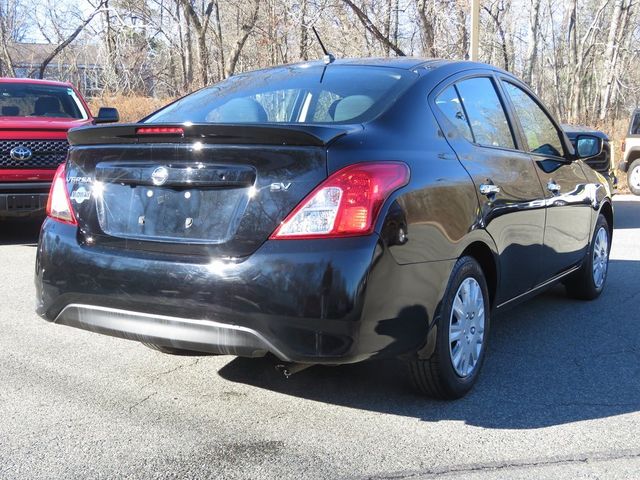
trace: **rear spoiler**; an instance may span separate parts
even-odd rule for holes
[[[74,128],[67,133],[70,145],[98,145],[148,143],[193,143],[197,141],[208,144],[247,144],[305,146],[327,146],[336,139],[350,132],[363,129],[362,125],[338,125],[334,126],[322,125],[278,124],[184,124],[169,125],[164,124],[133,123],[102,126],[91,126]],[[157,129],[160,133],[148,132]],[[145,132],[140,134],[141,129]]]

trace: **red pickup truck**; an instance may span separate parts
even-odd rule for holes
[[[28,79],[0,78],[0,218],[27,216],[42,214],[46,206],[49,189],[57,166],[65,160],[68,148],[67,131],[71,128],[89,124],[115,122],[119,119],[117,110],[110,108],[101,108],[97,117],[93,117],[85,101],[77,90],[70,83]]]

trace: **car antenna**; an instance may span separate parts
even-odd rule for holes
[[[312,25],[312,29],[324,53],[324,58],[323,58],[325,65],[331,64],[335,61],[335,57],[332,53],[328,52],[323,43],[315,27],[313,26]]]

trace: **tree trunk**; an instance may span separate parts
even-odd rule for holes
[[[426,8],[426,0],[418,0],[416,7],[417,7],[418,14],[423,46],[423,51],[427,56],[434,57],[438,57],[435,47],[435,27],[431,19],[427,17]]]
[[[307,0],[302,0],[301,5],[301,10],[300,33],[300,58],[305,61],[309,60],[308,59],[308,53],[307,49],[308,45],[308,37],[307,12]]]
[[[189,0],[180,0],[186,17],[188,17],[196,32],[196,39],[198,47],[200,70],[200,74],[202,86],[208,85],[209,81],[209,54],[206,39],[207,30],[214,7],[214,1],[212,0],[205,7],[203,3],[202,19],[200,18]]]
[[[365,28],[386,47],[387,46],[399,56],[405,56],[404,52],[396,45],[394,44],[378,29],[364,12],[350,0],[343,0],[343,2],[349,6],[356,15]]]
[[[225,72],[225,59],[223,37],[221,20],[219,6],[219,2],[216,0],[214,8],[215,14],[216,28],[218,39],[218,48],[219,54],[218,53],[219,74],[220,72],[219,78],[224,78]]]
[[[242,34],[240,38],[236,43],[229,56],[229,62],[225,70],[225,77],[228,77],[234,74],[240,54],[249,36],[252,32],[257,21],[260,3],[260,0],[254,0],[254,8],[251,16],[248,22],[242,25]]]
[[[620,25],[624,7],[624,0],[616,0],[613,11],[609,28],[607,43],[607,47],[604,56],[605,61],[603,73],[603,79],[600,93],[601,99],[599,119],[604,120],[607,114],[611,94],[612,84],[614,80],[616,63],[618,54],[617,44],[618,30]]]
[[[457,13],[456,11],[458,33],[459,39],[459,52],[458,57],[461,59],[467,59],[469,52],[469,36],[466,21],[467,16],[465,10],[460,4],[456,4]]]
[[[535,62],[537,58],[538,46],[539,16],[540,6],[540,0],[531,0],[531,10],[529,16],[529,26],[527,38],[527,53],[523,75],[524,82],[531,86],[532,83],[532,76]]]
[[[5,37],[3,28],[2,35],[1,56],[2,63],[4,68],[0,68],[0,75],[6,76],[15,77],[16,75],[12,59],[8,50],[8,46]]]

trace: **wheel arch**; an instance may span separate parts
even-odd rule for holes
[[[498,281],[499,275],[497,259],[491,247],[482,241],[474,241],[465,248],[461,255],[462,256],[469,256],[475,259],[480,265],[483,271],[487,283],[487,287],[489,291],[490,303],[492,309],[495,305],[495,301],[497,297]]]
[[[631,147],[627,155],[625,160],[622,164],[622,169],[624,173],[629,173],[629,170],[632,163],[640,158],[640,147]]]
[[[613,236],[614,222],[613,207],[610,200],[607,200],[602,203],[599,213],[603,215],[607,221],[609,229],[609,235],[611,239]]]

